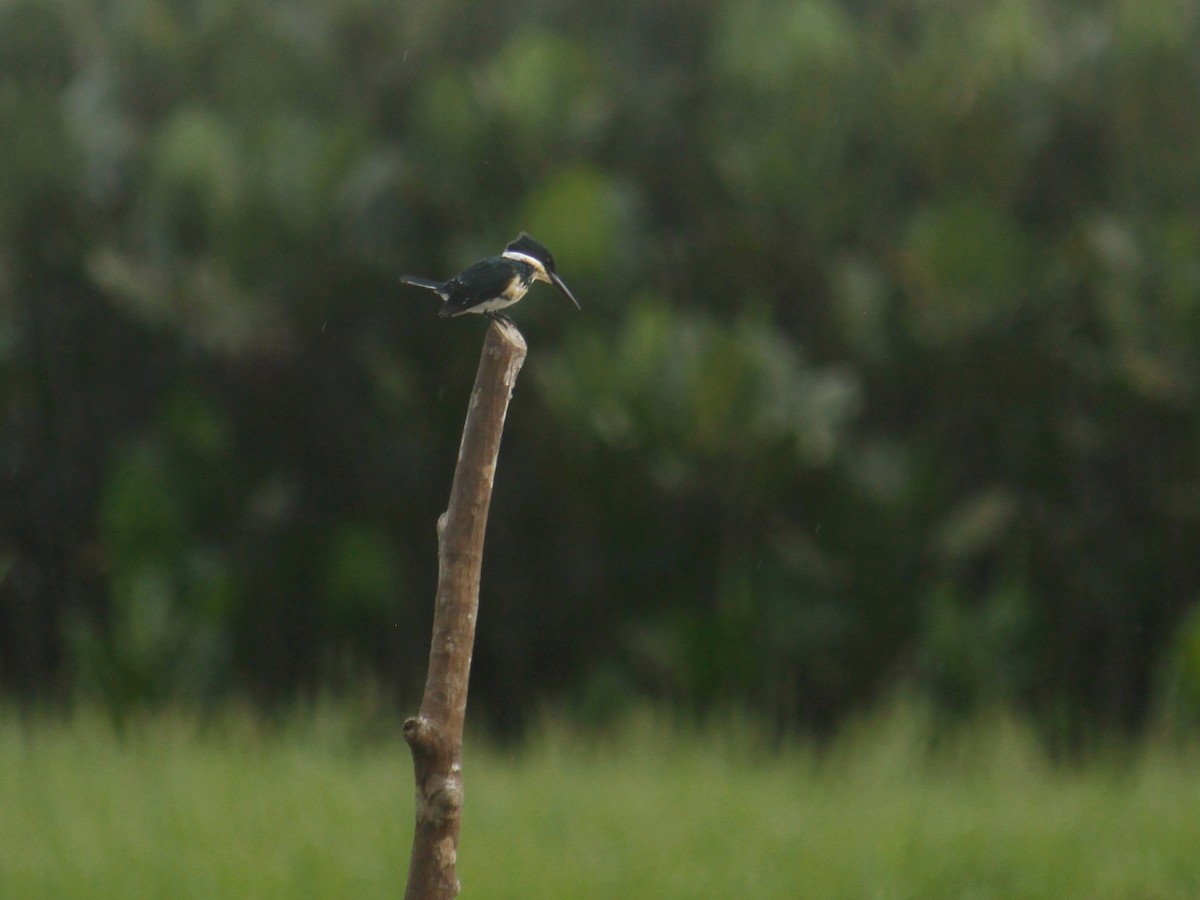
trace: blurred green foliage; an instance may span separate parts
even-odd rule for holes
[[[29,696],[84,685],[118,705],[239,691],[269,700],[371,677],[411,702],[423,678],[435,570],[433,525],[444,503],[479,344],[479,321],[438,322],[429,300],[399,286],[400,272],[447,276],[526,228],[550,245],[585,312],[539,290],[518,312],[533,348],[508,426],[489,535],[473,702],[502,727],[546,699],[599,715],[647,692],[696,711],[750,704],[785,726],[822,724],[903,683],[950,711],[1011,702],[1074,726],[1140,724],[1160,691],[1194,710],[1200,530],[1200,10],[1183,2],[1004,0],[948,5],[812,0],[641,4],[297,2],[0,2],[0,478],[0,680]]]

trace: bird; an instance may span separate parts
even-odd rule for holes
[[[443,282],[415,276],[401,275],[401,283],[435,292],[444,302],[438,316],[445,318],[471,313],[482,314],[492,319],[512,323],[511,319],[498,311],[519,302],[535,281],[543,281],[554,285],[580,310],[580,305],[556,270],[555,258],[546,247],[523,230],[517,238],[509,242],[500,255],[488,257],[473,264],[452,278]]]

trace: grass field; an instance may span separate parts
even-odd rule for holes
[[[744,727],[695,734],[645,714],[602,736],[549,724],[519,749],[500,750],[472,740],[465,763],[467,803],[459,856],[465,898],[828,898],[1165,900],[1200,897],[1200,751],[1155,745],[1066,767],[1052,766],[1023,729],[1002,718],[974,725],[930,750],[930,731],[919,714],[902,709],[857,725],[821,752],[801,746],[766,751]],[[394,727],[367,728],[364,717],[329,708],[270,727],[234,711],[204,725],[183,714],[154,715],[117,731],[95,712],[31,720],[0,712],[0,898],[396,898],[402,894],[411,834],[412,794],[410,758]]]

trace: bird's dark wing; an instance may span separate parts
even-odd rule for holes
[[[472,265],[446,283],[446,288],[449,295],[442,315],[446,316],[453,315],[471,308],[481,303],[502,295],[518,275],[516,267],[512,262],[501,257],[491,257]]]

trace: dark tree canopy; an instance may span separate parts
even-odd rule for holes
[[[401,272],[448,276],[526,229],[547,244],[585,310],[578,315],[543,285],[513,310],[531,344],[526,374],[511,411],[485,560],[473,703],[503,728],[527,705],[557,700],[597,718],[642,695],[694,709],[747,705],[785,726],[819,724],[905,685],[952,712],[998,701],[1082,723],[1135,725],[1166,695],[1200,710],[1200,102],[1200,11],[1190,5],[1016,1],[927,7],[879,2],[523,3],[231,2],[0,0],[0,686],[26,696],[95,691],[117,706],[241,693],[268,701],[375,680],[410,704],[420,688],[436,573],[433,522],[444,506],[483,323],[437,320],[437,300],[400,287]]]

